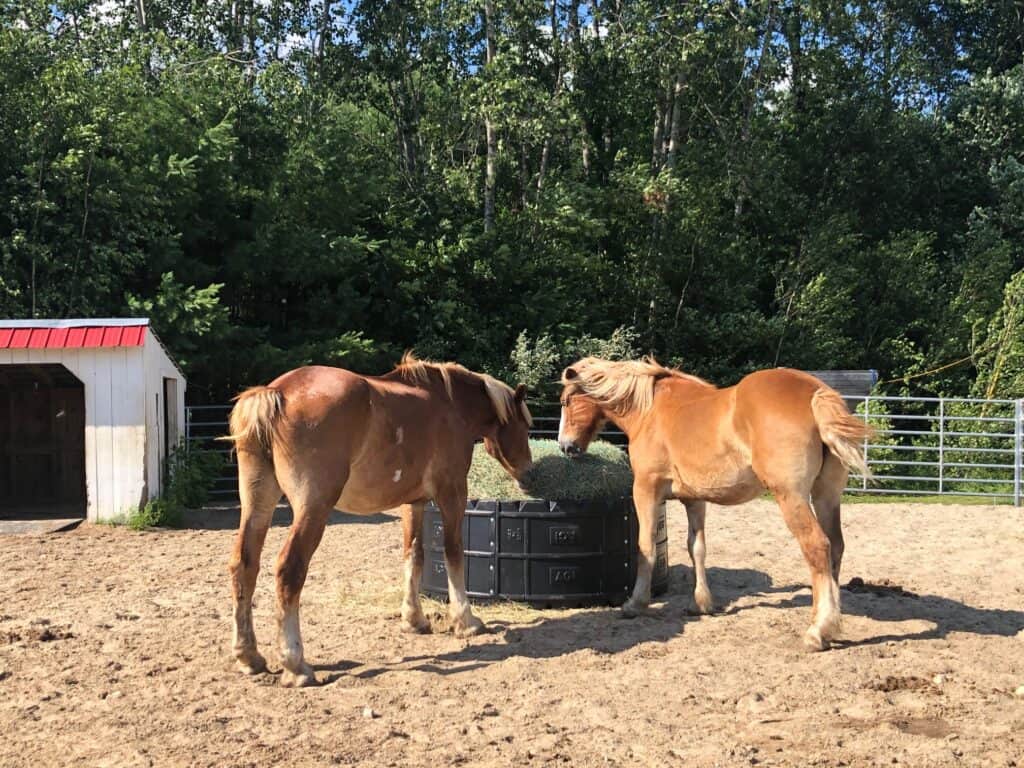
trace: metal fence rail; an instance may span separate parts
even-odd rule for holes
[[[186,443],[190,450],[199,450],[218,453],[225,457],[225,463],[221,474],[216,480],[209,496],[216,501],[238,500],[237,465],[233,451],[229,444],[215,439],[228,433],[228,416],[232,406],[228,405],[186,406]]]
[[[865,459],[873,474],[871,481],[857,473],[850,476],[848,491],[852,493],[922,496],[973,496],[1021,504],[1024,455],[1024,401],[957,398],[913,398],[873,396],[862,398],[847,398],[848,405],[872,424],[876,431],[874,437],[863,445]],[[186,438],[193,449],[218,452],[228,458],[223,472],[210,494],[215,500],[237,499],[237,468],[230,447],[214,438],[226,433],[230,405],[205,405],[186,408]],[[559,421],[557,404],[532,404],[535,415],[532,437],[555,440]],[[603,439],[626,447],[626,436],[611,426],[602,433]]]
[[[864,446],[865,458],[874,475],[872,483],[860,475],[851,476],[851,482],[860,493],[924,495],[978,496],[1011,501],[1019,507],[1021,499],[1022,431],[1022,401],[948,398],[869,397],[850,402],[877,429],[874,438]]]

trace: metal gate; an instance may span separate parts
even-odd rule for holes
[[[901,496],[963,496],[988,498],[1021,506],[1021,471],[1024,460],[1024,418],[1021,400],[993,400],[954,398],[915,398],[873,396],[847,399],[848,405],[876,428],[876,435],[862,447],[874,477],[870,480],[856,473],[851,475],[847,492]],[[229,446],[214,439],[226,433],[229,405],[189,406],[186,415],[186,436],[191,449],[215,451],[224,454],[229,461],[211,493],[212,498],[225,501],[237,500],[237,468]],[[558,426],[557,404],[532,404],[536,414],[532,437],[554,440]],[[625,434],[611,427],[602,434],[603,439],[625,446]]]

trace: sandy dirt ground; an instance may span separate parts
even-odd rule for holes
[[[251,679],[236,673],[229,657],[230,606],[225,568],[232,530],[134,531],[92,525],[56,535],[0,537],[0,766],[537,765],[815,765],[1024,766],[1024,699],[1013,694],[1024,682],[1024,515],[1009,507],[850,504],[844,509],[847,549],[842,582],[855,576],[890,588],[842,591],[845,643],[824,654],[804,654],[798,640],[810,617],[805,564],[772,503],[758,502],[708,511],[709,575],[721,611],[707,618],[688,615],[692,577],[685,553],[685,513],[670,508],[671,591],[646,617],[623,621],[614,609],[538,611],[507,604],[480,609],[493,632],[463,642],[446,631],[439,603],[428,606],[436,632],[412,637],[399,632],[400,523],[393,517],[335,519],[314,559],[302,604],[306,651],[324,685],[304,690],[281,689],[274,671],[272,566],[287,529],[277,525],[269,534],[256,601],[257,635],[273,671]]]

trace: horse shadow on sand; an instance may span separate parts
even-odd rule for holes
[[[390,672],[421,671],[445,676],[470,672],[513,658],[548,659],[587,649],[610,656],[650,642],[664,643],[684,633],[688,622],[701,620],[693,613],[691,569],[678,564],[671,566],[668,592],[654,599],[654,604],[647,614],[632,620],[621,619],[617,607],[572,612],[568,615],[538,616],[527,622],[490,620],[488,633],[502,635],[503,642],[472,643],[456,651],[405,657],[395,662],[355,671],[361,665],[350,660],[315,667],[326,685],[349,673],[356,678],[370,678]],[[915,594],[896,585],[866,583],[856,578],[842,586],[843,614],[861,616],[881,622],[923,621],[932,625],[923,631],[889,632],[857,640],[838,640],[835,649],[897,641],[940,639],[957,632],[989,636],[1013,637],[1024,630],[1024,611],[978,608],[945,596]],[[811,599],[809,586],[801,584],[774,585],[769,575],[756,569],[708,568],[709,579],[719,608],[710,620],[722,619],[756,608],[810,611]]]
[[[690,568],[678,564],[670,566],[668,591],[654,598],[652,606],[645,615],[629,620],[621,618],[619,607],[614,606],[547,615],[542,611],[530,611],[532,618],[526,622],[503,619],[489,619],[487,635],[500,635],[503,642],[473,642],[456,651],[405,657],[392,663],[377,665],[358,671],[351,671],[360,665],[349,661],[313,666],[326,685],[349,673],[356,678],[371,678],[385,673],[415,670],[448,676],[472,671],[515,657],[538,659],[555,658],[586,649],[602,654],[613,655],[646,643],[664,643],[684,633],[687,622],[700,620],[692,610],[693,581]],[[752,588],[771,586],[771,578],[760,570],[716,568],[708,568],[709,581],[716,587],[719,600],[731,602]]]
[[[918,594],[886,581],[876,584],[854,577],[841,586],[842,613],[847,616],[860,616],[879,622],[897,623],[915,621],[931,623],[929,628],[920,631],[888,632],[856,640],[838,639],[834,644],[838,648],[879,644],[894,641],[945,639],[950,633],[966,633],[987,636],[1013,637],[1024,631],[1024,610],[978,608],[958,600],[936,594]],[[810,586],[792,584],[768,587],[748,596],[768,595],[801,592],[782,599],[764,600],[726,608],[722,613],[732,615],[755,608],[792,609],[811,609]]]

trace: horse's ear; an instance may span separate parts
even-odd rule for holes
[[[566,382],[574,380],[578,377],[578,372],[571,366],[566,368],[563,372],[562,379]]]
[[[516,403],[521,403],[525,400],[527,393],[527,388],[524,383],[520,383],[516,388],[514,394],[515,399]]]

